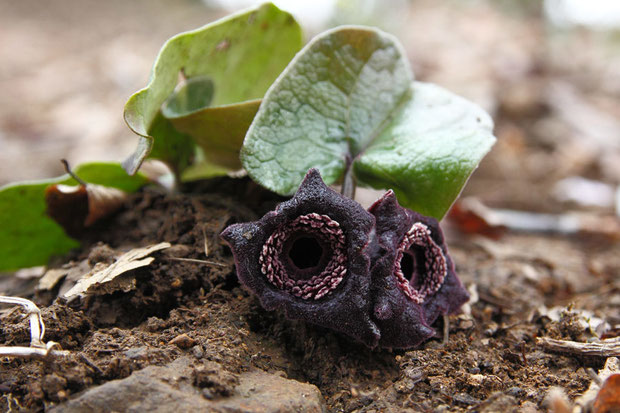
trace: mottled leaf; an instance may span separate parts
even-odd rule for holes
[[[252,178],[267,188],[284,195],[294,193],[309,167],[318,167],[327,184],[341,180],[348,163],[353,163],[355,178],[363,185],[394,189],[401,205],[440,219],[455,199],[470,174],[495,141],[489,116],[477,106],[438,87],[415,82],[403,50],[395,38],[376,29],[360,27],[342,27],[327,32],[314,39],[299,53],[265,95],[263,102],[246,136],[241,152],[242,163]]]
[[[248,132],[241,152],[242,162],[251,177],[268,188],[284,195],[294,193],[309,168],[318,167],[325,182],[332,183],[343,174],[347,158],[358,153],[370,142],[376,131],[397,107],[408,91],[413,76],[401,48],[392,36],[373,29],[357,27],[345,27],[328,31],[312,40],[294,59],[267,93],[256,117]]]
[[[122,164],[129,173],[134,173],[149,154],[168,162],[178,174],[190,163],[195,138],[201,143],[209,142],[209,135],[220,142],[228,129],[228,139],[239,146],[245,131],[240,127],[231,129],[229,124],[225,125],[212,111],[234,112],[237,104],[243,103],[246,110],[249,102],[261,98],[269,86],[301,46],[302,37],[300,28],[292,16],[268,3],[256,8],[227,17],[193,31],[179,34],[168,40],[161,50],[155,62],[148,85],[130,98],[125,107],[125,119],[129,127],[141,137],[136,152]],[[162,104],[172,95],[180,74],[188,80],[199,76],[203,81],[189,86],[184,93],[191,99],[191,110],[181,115],[174,104],[167,106],[175,124],[185,132],[172,133],[170,120],[160,116]],[[206,84],[205,79],[212,83],[212,91],[200,98]],[[204,114],[205,118],[196,124],[195,118]],[[190,116],[194,120],[182,121],[182,116]],[[195,132],[200,132],[200,139],[193,136]],[[234,121],[233,115],[228,114],[229,120]],[[233,156],[226,156],[227,162]],[[241,134],[240,138],[232,133]],[[215,155],[216,160],[223,159]]]
[[[78,241],[66,235],[61,226],[54,221],[46,214],[45,191],[48,186],[54,184],[75,185],[79,184],[75,180],[67,175],[57,178],[33,182],[27,182],[12,184],[0,188],[0,271],[9,271],[27,267],[46,264],[50,257],[64,254],[71,249],[79,246]],[[75,169],[75,173],[86,182],[93,183],[122,190],[128,192],[134,192],[149,182],[143,175],[128,176],[119,164],[92,163],[79,166]]]

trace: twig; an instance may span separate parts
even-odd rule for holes
[[[544,337],[540,338],[537,338],[537,343],[546,351],[580,355],[583,356],[606,357],[620,356],[620,338],[615,338],[592,343],[587,343],[564,340],[559,340]]]
[[[23,306],[27,311],[30,321],[30,347],[9,346],[5,347],[0,346],[0,356],[5,357],[11,356],[15,357],[32,358],[43,358],[49,355],[56,356],[66,356],[69,352],[60,350],[60,345],[52,341],[45,343],[42,341],[45,333],[45,326],[41,316],[41,313],[37,306],[31,301],[23,298],[16,297],[0,296],[0,303],[19,305]]]
[[[443,317],[443,337],[442,344],[443,346],[447,345],[449,341],[450,321],[449,316],[444,314]]]
[[[37,347],[22,347],[18,346],[0,347],[0,357],[15,357],[26,358],[41,359],[50,356],[56,357],[69,355],[69,351],[58,349],[60,344],[50,341],[43,348]]]
[[[522,341],[521,344],[521,354],[524,366],[526,366],[528,365],[526,355],[526,345],[525,341]]]
[[[208,260],[203,260],[190,258],[172,257],[165,257],[170,260],[187,262],[198,263],[202,264],[213,265],[222,267],[226,267],[228,265]]]

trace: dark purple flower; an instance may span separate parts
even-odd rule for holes
[[[234,255],[238,277],[242,283],[257,295],[263,307],[269,310],[282,309],[289,318],[303,320],[344,333],[372,347],[376,346],[380,336],[378,328],[371,319],[370,274],[370,259],[369,250],[374,232],[375,218],[356,202],[337,193],[325,185],[317,169],[310,169],[295,196],[264,216],[259,221],[229,226],[220,236],[230,245]]]
[[[368,209],[376,217],[376,235],[378,246],[372,269],[372,277],[373,317],[381,332],[380,346],[391,348],[407,348],[414,347],[434,334],[429,325],[433,323],[439,315],[453,313],[468,299],[468,294],[456,276],[453,263],[447,252],[442,232],[436,220],[404,208],[399,205],[393,192],[389,191]]]
[[[442,233],[437,221],[400,206],[393,192],[389,191],[366,212],[358,203],[335,192],[325,185],[316,169],[310,169],[295,196],[256,222],[231,225],[220,235],[232,248],[240,281],[257,295],[263,307],[269,310],[282,309],[289,318],[303,320],[347,334],[370,347],[413,348],[435,334],[430,326],[439,315],[455,312],[469,297],[456,276],[453,263],[447,252]]]

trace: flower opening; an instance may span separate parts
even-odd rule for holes
[[[398,286],[408,298],[419,304],[423,303],[427,297],[435,293],[441,288],[448,271],[446,260],[442,250],[432,238],[430,229],[421,222],[415,222],[404,236],[398,247],[394,265],[394,274],[398,280]]]
[[[303,299],[311,299],[318,300],[331,292],[341,283],[347,272],[347,262],[345,236],[338,222],[325,215],[310,213],[299,217],[274,231],[263,246],[259,259],[261,271],[273,285]]]

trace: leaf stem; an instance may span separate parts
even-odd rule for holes
[[[356,187],[356,183],[353,175],[352,166],[352,159],[350,155],[347,155],[346,164],[343,182],[341,190],[341,194],[349,198],[354,199],[355,195]]]
[[[71,169],[67,160],[65,159],[61,159],[61,163],[62,163],[67,174],[68,174],[81,185],[83,186],[87,186],[87,183],[77,176]]]

